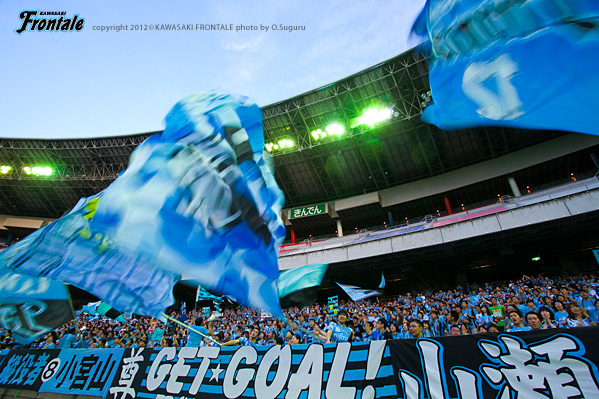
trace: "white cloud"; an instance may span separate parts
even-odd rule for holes
[[[265,36],[261,36],[251,41],[245,42],[241,42],[233,41],[225,43],[222,43],[222,47],[224,50],[241,52],[242,51],[256,51],[260,48],[260,44]]]
[[[253,80],[253,76],[252,75],[249,71],[245,70],[240,70],[239,72],[242,78],[247,81],[251,81]]]

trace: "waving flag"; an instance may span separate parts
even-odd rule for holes
[[[385,287],[385,280],[383,272],[381,274],[381,281],[378,288],[380,289],[384,289]]]
[[[101,302],[103,301],[99,301],[95,302],[86,304],[88,305],[83,305],[82,307],[82,311],[91,315],[96,315],[99,313],[96,311]]]
[[[197,301],[212,300],[212,301],[217,300],[222,298],[220,297],[212,294],[205,290],[203,287],[199,286],[197,290]]]
[[[109,305],[105,302],[102,302],[97,306],[96,311],[98,314],[103,315],[119,322],[126,323],[126,320],[122,312],[119,311],[115,309],[111,306]]]
[[[34,277],[15,273],[3,267],[0,267],[0,327],[12,330],[14,339],[21,344],[29,343],[73,319],[74,315],[67,288],[61,283],[44,277]]]
[[[421,32],[425,22],[430,41],[427,45],[432,51],[429,66],[429,79],[434,102],[426,107],[421,119],[443,129],[450,130],[486,125],[496,125],[524,128],[573,131],[599,135],[599,97],[595,94],[599,88],[599,75],[596,71],[599,64],[599,0],[546,0],[524,1],[502,0],[428,0],[424,13],[413,28],[415,34]]]
[[[281,272],[277,282],[280,300],[282,307],[305,306],[316,301],[318,287],[320,286],[325,273],[328,267],[328,264],[317,263]]]
[[[179,319],[181,322],[185,322],[187,319],[186,302],[184,301],[181,302],[180,311],[180,315]]]
[[[69,214],[38,230],[7,249],[0,254],[0,263],[17,272],[35,276],[41,276],[69,283],[85,290],[113,305],[116,309],[159,318],[164,310],[174,302],[172,288],[181,276],[170,269],[157,266],[154,259],[140,251],[136,252],[124,249],[122,245],[118,245],[105,233],[93,228],[90,221],[103,192],[99,195],[81,200]]]
[[[317,263],[281,272],[281,273],[277,281],[278,289],[278,295],[282,298],[292,293],[303,289],[320,286],[324,275],[328,267],[328,264]]]
[[[167,116],[165,131],[149,138],[132,153],[128,168],[104,191],[93,197],[83,199],[69,214],[0,253],[0,261],[16,272],[37,276],[45,276],[68,282],[88,291],[122,311],[159,317],[165,309],[173,304],[172,287],[182,278],[195,281],[216,294],[233,296],[241,305],[265,309],[276,315],[281,313],[276,289],[278,248],[285,236],[285,228],[279,215],[284,201],[283,195],[263,157],[264,145],[261,109],[247,98],[210,93],[192,95],[179,102]]]
[[[380,295],[379,291],[365,289],[355,286],[351,285],[347,285],[341,284],[337,282],[337,285],[345,291],[348,296],[354,301],[359,301],[371,297]]]

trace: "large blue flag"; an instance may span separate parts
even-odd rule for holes
[[[15,273],[4,267],[0,267],[0,327],[12,330],[13,336],[16,341],[22,344],[30,343],[39,337],[75,318],[67,288],[62,283],[43,277],[36,277]]]
[[[421,119],[446,130],[461,129],[475,126],[496,125],[524,128],[572,131],[599,135],[599,96],[595,95],[599,87],[599,0],[534,0],[530,1],[502,0],[429,0],[423,14],[413,29],[416,34],[422,31],[424,22],[430,39],[426,47],[431,50],[429,77],[433,101],[424,111]]]
[[[182,278],[192,280],[217,294],[232,296],[241,305],[265,309],[278,316],[281,312],[275,283],[279,273],[277,262],[278,247],[286,235],[280,214],[284,201],[283,195],[263,157],[264,143],[261,109],[248,98],[210,93],[192,95],[177,103],[167,116],[165,131],[149,138],[132,153],[128,168],[107,189],[95,196],[83,200],[67,215],[2,252],[0,262],[20,273],[46,276],[71,283],[94,294],[119,310],[157,317],[174,302],[171,288]]]

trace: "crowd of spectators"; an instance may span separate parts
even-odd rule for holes
[[[262,317],[261,311],[240,307],[226,310],[216,318],[205,319],[201,313],[191,311],[185,323],[191,325],[193,331],[174,321],[161,322],[151,318],[134,316],[124,324],[101,316],[82,313],[74,320],[30,344],[29,349],[210,346],[300,344],[361,341],[385,339],[406,339],[474,334],[486,332],[515,332],[546,329],[557,329],[595,326],[599,321],[599,282],[594,274],[550,278],[542,276],[532,277],[525,276],[520,280],[480,286],[457,287],[453,290],[432,292],[410,293],[386,300],[340,301],[338,314],[329,316],[329,306],[320,304],[284,309],[286,320]],[[2,349],[20,347],[12,338],[10,331],[0,329]],[[173,318],[182,318],[177,312],[171,312]]]

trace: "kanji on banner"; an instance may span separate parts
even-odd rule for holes
[[[398,377],[398,399],[434,398],[438,399],[461,398],[477,399],[492,398],[599,398],[599,344],[596,338],[599,330],[595,328],[579,328],[564,331],[548,330],[515,334],[478,334],[467,336],[412,340],[397,340],[389,341],[395,372]]]
[[[1,387],[38,391],[41,384],[43,372],[46,368],[59,354],[59,350],[36,351],[16,350],[11,350],[4,356],[0,365],[0,385]]]
[[[60,351],[58,357],[49,362],[42,375],[42,383],[39,391],[69,394],[76,394],[100,396],[104,397],[108,394],[108,390],[120,364],[124,349],[117,348],[109,350],[79,349],[67,349]]]

